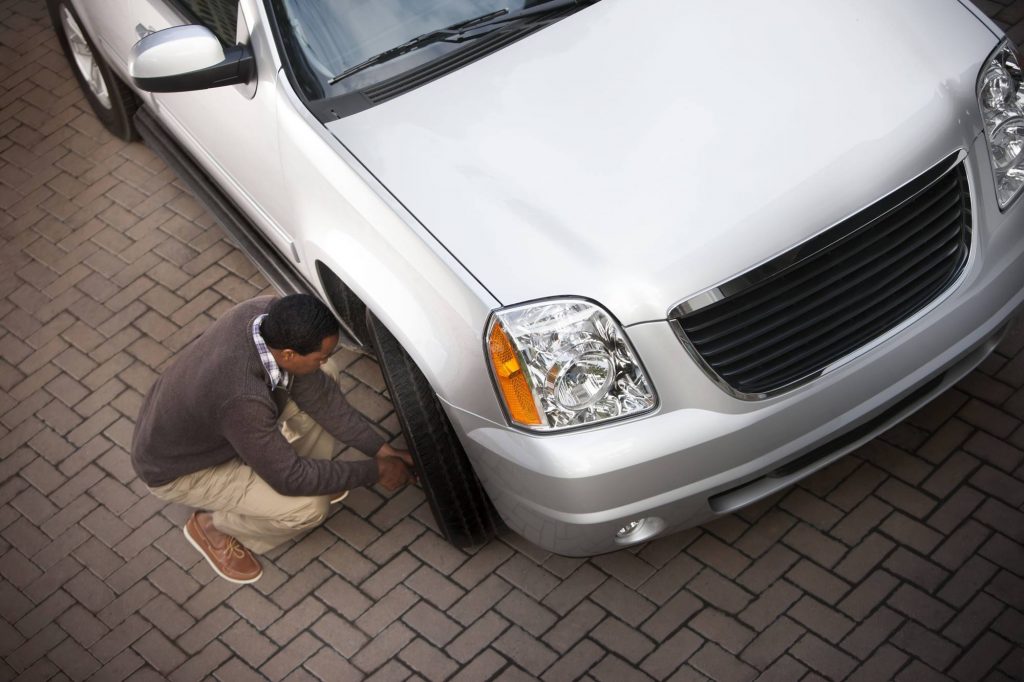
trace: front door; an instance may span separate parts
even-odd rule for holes
[[[299,248],[281,222],[287,211],[278,146],[276,98],[277,73],[269,43],[270,31],[263,25],[256,0],[107,0],[102,3],[85,3],[87,12],[106,29],[102,32],[109,37],[108,49],[116,55],[118,70],[127,71],[132,46],[145,34],[173,26],[192,23],[206,25],[225,45],[249,44],[255,52],[258,76],[249,84],[178,93],[147,93],[143,101],[204,169],[291,262],[297,262],[300,257]]]

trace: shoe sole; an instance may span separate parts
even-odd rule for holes
[[[233,578],[223,573],[216,565],[207,553],[201,549],[199,545],[190,534],[186,524],[183,528],[183,533],[186,539],[207,562],[218,576],[230,582],[237,584],[250,584],[255,582],[262,577],[262,569],[256,577],[248,579],[241,579]]]
[[[344,500],[348,496],[350,491],[346,490],[330,500],[329,504],[335,504],[340,502]]]

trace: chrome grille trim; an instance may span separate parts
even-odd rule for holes
[[[971,202],[964,161],[967,153],[961,149],[858,213],[736,278],[684,300],[669,312],[669,322],[690,356],[725,392],[743,400],[759,400],[786,392],[841,366],[914,319],[952,288],[963,272],[972,244]],[[862,294],[860,286],[877,291],[877,302]]]

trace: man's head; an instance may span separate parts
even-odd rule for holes
[[[310,374],[318,370],[327,360],[338,341],[339,326],[331,311],[315,297],[305,294],[294,294],[278,299],[271,304],[261,325],[260,332],[280,368],[296,375]]]

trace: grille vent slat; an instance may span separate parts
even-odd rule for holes
[[[838,350],[842,350],[844,355],[851,341],[855,344],[853,348],[863,345],[893,326],[906,316],[907,311],[916,310],[915,306],[926,303],[931,292],[923,287],[916,289],[916,297],[906,299],[904,307],[895,306],[872,318],[871,324],[863,326],[846,340],[846,344],[838,345],[836,341],[832,345],[823,342],[816,344],[810,353],[805,353],[798,358],[793,358],[784,364],[777,365],[772,374],[763,373],[752,378],[759,380],[773,379],[777,381],[782,377],[788,377],[797,367],[798,361],[805,367],[815,367],[834,355]],[[934,284],[937,279],[933,278],[923,284]]]
[[[759,320],[757,324],[746,325],[746,334],[755,333],[762,336],[796,319],[814,317],[817,310],[828,308],[834,311],[836,307],[846,306],[849,300],[883,293],[887,285],[898,277],[905,268],[912,268],[959,236],[946,233],[944,242],[937,239],[930,241],[916,239],[899,252],[878,257],[871,262],[869,267],[854,273],[846,273],[838,280],[830,283],[830,287],[812,291],[813,299],[800,301],[804,305],[790,305],[770,320]],[[706,348],[705,355],[711,357],[740,344],[746,336],[740,336],[739,329],[735,329],[732,338],[722,343],[707,342],[703,344]]]
[[[940,253],[938,257],[924,263],[902,275],[888,293],[893,296],[879,300],[876,289],[865,292],[850,300],[840,309],[804,320],[796,327],[786,333],[759,343],[756,349],[725,358],[718,363],[724,367],[735,366],[738,361],[753,357],[732,372],[723,371],[723,375],[762,366],[776,356],[792,347],[792,338],[797,332],[808,331],[807,335],[799,340],[805,347],[821,336],[831,337],[830,333],[838,327],[845,325],[854,330],[867,324],[887,310],[897,308],[907,295],[912,295],[919,287],[913,285],[922,279],[933,280],[939,278],[933,271],[934,266],[947,260],[945,253]]]
[[[742,397],[766,396],[797,385],[906,320],[934,300],[958,278],[966,263],[971,241],[971,210],[964,163],[949,169],[949,160],[933,169],[934,180],[922,185],[909,184],[831,230],[839,234],[834,239],[810,255],[795,259],[791,252],[778,257],[779,269],[763,280],[696,311],[672,316],[682,337],[712,373]]]
[[[706,323],[700,311],[694,315],[691,328],[695,331],[716,323],[720,320],[738,316],[762,305],[767,301],[779,299],[780,295],[806,283],[813,282],[827,271],[835,269],[843,264],[847,260],[853,260],[852,267],[856,268],[860,263],[856,258],[863,249],[869,248],[876,243],[906,225],[907,216],[901,214],[895,216],[884,225],[877,225],[878,229],[864,231],[856,242],[846,241],[847,247],[840,252],[832,252],[830,261],[806,263],[800,270],[798,276],[789,276],[777,286],[762,292],[745,292],[743,304],[733,306],[726,314],[706,315]],[[955,206],[957,197],[951,195],[954,189],[948,184],[942,193],[921,195],[921,210],[926,210],[946,198],[948,202],[944,207]]]

